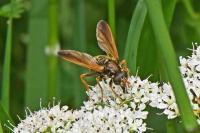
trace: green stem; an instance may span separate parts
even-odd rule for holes
[[[3,70],[3,74],[2,91],[2,104],[6,111],[7,112],[9,112],[9,104],[10,98],[9,100],[10,86],[10,69],[11,59],[11,55],[12,39],[12,17],[10,17],[8,21],[7,35],[6,42],[5,56],[4,61]]]
[[[85,16],[84,11],[85,13],[85,7],[84,0],[75,0],[75,8],[74,12],[75,18],[75,22],[73,36],[73,40],[74,46],[72,48],[76,50],[85,51],[86,49],[86,42],[85,25]],[[84,99],[84,95],[82,94],[86,94],[84,92],[83,85],[80,85],[80,78],[76,76],[79,75],[82,71],[82,67],[81,69],[77,67],[72,67],[74,68],[71,68],[73,72],[73,75],[72,79],[74,80],[73,89],[74,96],[75,98],[74,103],[75,107],[80,107],[81,104]]]
[[[168,71],[169,80],[172,86],[176,99],[180,112],[183,123],[187,132],[197,132],[198,128],[198,126],[190,104],[189,99],[186,92],[185,86],[184,86],[180,72],[178,68],[178,64],[176,60],[176,57],[172,42],[164,20],[164,18],[161,6],[161,2],[157,0],[145,0],[149,14],[154,33],[156,40],[158,48],[162,54],[163,59],[166,67],[167,73]]]
[[[52,96],[53,97],[57,96],[57,77],[57,57],[55,55],[55,50],[59,47],[58,38],[58,16],[57,12],[58,8],[58,1],[56,0],[49,0],[49,6],[48,23],[48,27],[49,29],[48,34],[49,32],[48,39],[48,43],[49,41],[48,48],[48,82],[48,100],[52,100]]]
[[[139,0],[135,9],[133,13],[133,14],[129,28],[128,34],[126,42],[125,53],[125,57],[124,57],[127,61],[129,65],[130,63],[129,67],[132,73],[135,74],[137,73],[137,54],[139,42],[141,34],[145,20],[147,12],[146,6],[143,0]]]
[[[113,35],[116,36],[115,21],[115,0],[108,0],[108,18],[109,24],[111,28]]]

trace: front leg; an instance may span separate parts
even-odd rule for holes
[[[111,79],[109,83],[110,88],[113,93],[115,96],[115,97],[120,99],[120,101],[123,101],[123,99],[117,94],[113,88],[113,80]]]
[[[126,60],[123,60],[118,64],[122,67],[127,67],[127,63]]]
[[[126,60],[122,60],[119,64],[119,65],[123,71],[127,72],[127,73],[129,77],[129,69],[128,69]]]
[[[102,80],[100,76],[96,77],[96,79],[97,83],[100,88],[101,94],[101,101],[103,104],[103,89],[101,85],[100,84],[101,79]]]
[[[97,75],[94,71],[93,73],[89,73],[83,74],[80,75],[80,78],[86,89],[86,91],[90,91],[88,90],[90,89],[88,84],[86,80],[85,81],[85,77],[97,76],[95,75]]]

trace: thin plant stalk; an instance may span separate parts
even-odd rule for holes
[[[115,0],[108,0],[108,18],[109,24],[111,28],[113,35],[116,36],[116,31],[115,26],[116,28],[115,23]]]
[[[9,97],[10,93],[10,73],[11,59],[11,55],[12,39],[12,32],[13,24],[12,26],[13,21],[12,14],[13,6],[13,2],[15,1],[11,0],[11,6],[12,4],[10,15],[8,20],[7,23],[8,24],[7,31],[6,43],[5,54],[3,69],[3,73],[2,90],[2,97],[1,101],[3,106],[7,113],[8,111],[9,113],[9,109],[10,95]]]
[[[85,7],[84,0],[75,0],[76,3],[74,12],[75,16],[75,22],[73,36],[73,42],[74,46],[72,48],[77,50],[84,51],[86,50],[86,42],[85,25],[85,16],[84,11],[85,13]],[[76,107],[80,107],[82,101],[84,100],[85,96],[84,90],[83,88],[84,86],[80,84],[80,78],[76,76],[81,73],[83,69],[81,68],[75,67],[77,68],[72,68],[73,74],[72,80],[73,78],[74,80],[73,88],[74,98],[75,96],[74,105]]]
[[[57,12],[58,8],[58,1],[56,0],[49,0],[49,5],[48,22],[48,34],[49,32],[48,39],[48,73],[48,100],[49,100],[53,99],[51,98],[57,96],[57,77],[57,57],[55,55],[56,51],[59,47],[58,36],[58,16]]]
[[[161,5],[161,2],[157,0],[145,0],[149,14],[150,19],[153,29],[153,30],[158,48],[161,51],[163,60],[165,64],[168,74],[169,80],[172,86],[177,102],[180,112],[184,127],[187,132],[197,132],[198,130],[198,126],[190,104],[182,78],[180,72],[178,68],[178,64],[176,58],[175,52],[173,48],[173,46],[164,18]]]

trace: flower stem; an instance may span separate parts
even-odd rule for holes
[[[12,39],[12,32],[13,24],[12,26],[13,20],[12,16],[13,12],[13,8],[14,4],[13,6],[14,1],[12,0],[11,1],[11,11],[9,15],[9,18],[7,22],[8,26],[7,29],[6,46],[5,51],[5,55],[3,69],[3,73],[2,90],[2,95],[1,99],[2,103],[3,106],[7,113],[8,111],[9,113],[9,105],[10,99],[9,100],[10,95],[9,97],[10,89],[10,72],[11,56]]]
[[[58,8],[58,1],[56,0],[50,0],[48,4],[49,4],[48,24],[48,43],[48,48],[49,52],[48,57],[48,100],[49,100],[53,99],[51,98],[57,96],[57,77],[57,58],[54,53],[56,53],[55,50],[59,48],[58,37],[58,16],[57,12]]]
[[[111,27],[112,32],[114,36],[116,36],[115,21],[115,0],[108,0],[108,18],[109,24]]]

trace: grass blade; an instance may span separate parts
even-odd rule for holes
[[[156,0],[145,0],[148,10],[150,18],[157,44],[159,50],[162,52],[163,56],[163,60],[165,61],[165,65],[168,73],[169,79],[174,91],[179,109],[180,109],[181,117],[183,121],[183,123],[187,132],[191,132],[197,130],[198,126],[194,115],[185,89],[178,67],[178,64],[176,60],[176,56],[173,47],[167,28],[166,24],[165,23],[163,14],[160,1]]]
[[[151,80],[156,81],[160,80],[162,81],[166,81],[167,77],[168,78],[164,68],[163,67],[165,66],[160,58],[160,55],[162,55],[158,49],[157,51],[157,46],[153,44],[157,43],[156,42],[154,35],[152,34],[153,32],[152,26],[149,20],[149,17],[147,17],[147,18],[145,21],[144,26],[142,31],[138,49],[137,54],[137,67],[139,67],[139,71],[138,72],[141,77],[144,78],[149,77],[147,76],[152,75],[150,78]],[[175,0],[162,0],[164,6],[163,7],[165,20],[167,21],[168,28],[170,26],[173,16],[173,12],[176,4]]]
[[[115,26],[116,28],[115,23],[115,0],[108,0],[108,21],[112,31],[113,35],[116,36],[116,31]]]
[[[162,0],[163,10],[163,12],[166,24],[168,28],[170,27],[172,20],[174,12],[176,6],[177,0]]]
[[[143,0],[139,0],[137,4],[136,9],[134,10],[130,25],[126,42],[125,55],[125,57],[123,57],[127,60],[130,69],[133,74],[136,74],[137,68],[137,53],[140,37],[144,23],[147,12],[146,7]]]
[[[47,94],[48,96],[48,100],[52,100],[52,98],[58,96],[57,93],[57,87],[58,89],[57,80],[58,79],[57,72],[57,66],[58,62],[57,60],[57,56],[55,56],[56,50],[60,49],[59,48],[58,35],[58,13],[57,15],[58,7],[58,1],[56,0],[50,0],[48,4],[49,5],[48,22],[48,29],[49,27],[48,34],[49,32],[48,39],[48,74],[48,90]]]
[[[43,103],[45,103],[47,95],[47,65],[46,60],[47,62],[45,51],[45,46],[47,46],[48,42],[48,17],[47,13],[48,9],[48,0],[32,0],[31,3],[30,15],[29,20],[29,30],[30,38],[28,46],[27,57],[27,75],[26,82],[26,97],[25,101],[26,105],[34,109],[38,108],[39,106],[40,98],[42,98]]]
[[[169,30],[170,28],[170,26],[172,22],[173,14],[174,16],[174,11],[176,6],[177,0],[162,0],[163,10],[163,12],[166,24]],[[162,53],[158,50],[157,54],[159,67],[158,66],[159,72],[159,77],[161,81],[169,81],[168,74],[165,68],[165,65],[161,57],[162,57]]]

